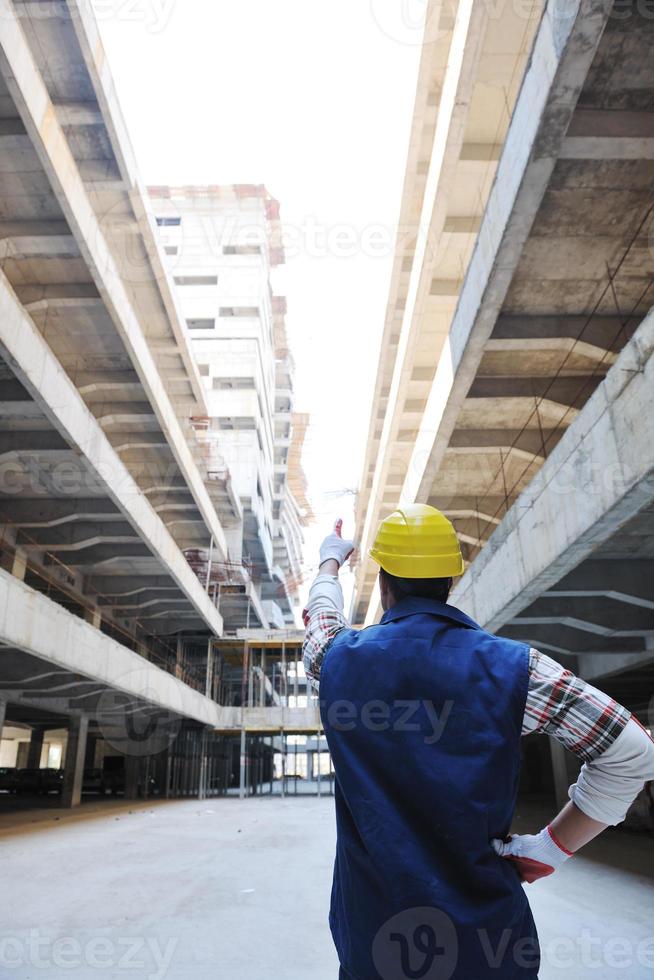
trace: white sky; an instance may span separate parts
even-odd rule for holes
[[[316,545],[338,515],[345,518],[344,534],[352,534],[352,494],[338,495],[359,485],[391,268],[394,226],[398,218],[426,0],[133,0],[92,0],[141,174],[147,183],[178,184],[264,183],[281,204],[281,217],[290,241],[286,264],[274,278],[274,290],[288,296],[288,331],[296,366],[296,409],[312,414],[303,461],[319,526],[307,530],[307,576],[314,570]]]

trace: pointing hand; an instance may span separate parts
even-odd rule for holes
[[[323,541],[320,547],[320,564],[330,559],[336,560],[340,568],[354,550],[354,541],[343,539],[342,534],[342,527],[343,521],[339,518],[335,523],[333,531]]]

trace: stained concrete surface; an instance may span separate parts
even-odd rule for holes
[[[0,820],[0,977],[15,980],[70,980],[123,980],[336,980],[337,965],[326,922],[334,842],[333,799],[264,799],[131,803],[113,801],[88,803],[72,814],[49,809],[24,815],[5,813]],[[653,881],[652,840],[641,836],[609,832],[555,875],[528,888],[545,952],[541,980],[645,980],[654,970]],[[541,813],[521,806],[517,829],[534,830]]]

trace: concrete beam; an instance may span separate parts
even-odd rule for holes
[[[567,131],[567,137],[582,138],[603,137],[615,139],[629,139],[654,138],[654,114],[650,111],[642,111],[638,110],[585,108],[580,107],[575,110]]]
[[[654,582],[654,561],[644,560],[602,559],[592,560],[583,563],[561,579],[556,585],[547,592],[547,596],[558,598],[602,597],[648,609],[654,609],[654,600],[651,583]]]
[[[610,657],[600,654],[584,653],[579,656],[579,673],[584,679],[596,682],[607,677],[614,676],[624,673],[629,673],[644,668],[651,667],[654,663],[654,649],[640,653],[617,653]]]
[[[464,143],[461,149],[460,158],[462,161],[475,162],[486,164],[499,161],[501,156],[502,148],[502,143]]]
[[[175,607],[181,604],[187,604],[187,600],[182,597],[178,598],[170,595],[170,590],[163,591],[160,595],[155,590],[151,590],[147,593],[142,594],[140,601],[124,602],[118,603],[105,597],[100,600],[100,604],[105,606],[110,605],[112,613],[121,618],[140,618],[144,610],[151,610],[152,607],[165,605],[168,611],[175,611]]]
[[[17,236],[0,239],[0,259],[4,260],[9,259],[16,261],[44,258],[79,258],[80,254],[77,245],[73,236],[68,234],[59,236]]]
[[[45,452],[50,453],[58,451],[70,452],[69,446],[59,433],[51,429],[41,430],[35,429],[0,431],[0,457],[18,453],[40,453]]]
[[[103,126],[104,122],[102,114],[96,102],[86,102],[76,103],[70,102],[68,103],[57,103],[55,108],[57,119],[62,127],[95,126]]]
[[[452,33],[450,53],[444,73],[443,86],[432,142],[429,168],[417,227],[427,231],[417,236],[412,269],[402,315],[402,323],[377,453],[379,463],[375,466],[368,507],[363,515],[362,541],[365,545],[370,540],[390,461],[391,449],[401,421],[406,365],[412,361],[420,340],[423,310],[429,301],[435,270],[434,242],[438,242],[447,217],[448,198],[458,172],[468,116],[488,22],[487,5],[473,3],[459,8]]]
[[[455,589],[452,599],[486,628],[493,631],[509,621],[585,560],[632,518],[654,503],[654,440],[652,402],[654,382],[654,309],[624,348],[614,366],[554,450]]]
[[[77,164],[71,153],[67,139],[56,117],[56,113],[12,4],[7,0],[0,0],[0,71],[80,249],[116,329],[129,354],[156,413],[159,423],[168,436],[171,449],[213,537],[217,553],[224,557],[228,554],[225,534],[197,467],[152,355],[104,234],[88,196]]]
[[[0,667],[4,656],[11,656],[11,650],[21,650],[65,670],[97,682],[145,703],[212,726],[218,721],[218,706],[206,697],[125,647],[45,596],[35,591],[0,568]]]
[[[64,237],[70,235],[70,229],[65,220],[50,219],[50,220],[29,219],[15,220],[0,220],[0,239]]]
[[[504,429],[487,428],[489,429],[455,429],[450,440],[448,451],[470,448],[501,448],[507,451],[514,449],[533,455],[544,455],[552,449],[561,434],[557,429],[543,429],[542,433],[536,429],[515,430],[510,428]]]
[[[19,533],[17,543],[26,550],[38,548],[61,551],[75,551],[99,544],[142,544],[141,538],[136,535],[130,523],[111,522],[104,528],[100,522],[75,521],[62,524],[55,527],[31,528],[28,534]]]
[[[95,567],[105,564],[119,567],[129,567],[133,560],[151,559],[152,563],[156,565],[156,560],[152,557],[147,545],[137,538],[127,542],[106,542],[101,539],[86,545],[82,544],[79,549],[60,548],[55,545],[49,547],[45,559],[45,565],[56,564],[62,564],[71,568],[82,568]]]
[[[492,332],[492,338],[485,347],[492,350],[495,342],[499,340],[512,340],[528,344],[532,341],[555,340],[565,340],[576,345],[580,343],[601,350],[619,352],[623,345],[624,334],[630,337],[640,324],[642,316],[623,317],[596,314],[591,318],[581,315],[503,315],[499,316]]]
[[[53,426],[84,460],[114,505],[118,507],[152,552],[162,563],[216,635],[222,634],[222,620],[163,523],[153,510],[84,403],[73,384],[29,316],[24,312],[4,274],[0,270],[0,350],[15,374]]]
[[[450,234],[455,234],[476,235],[481,227],[482,217],[477,215],[469,216],[458,216],[450,215],[445,219],[444,232]]]
[[[575,657],[584,654],[611,657],[617,654],[645,652],[647,640],[640,636],[619,638],[599,636],[568,622],[550,623],[522,624],[521,620],[517,619],[502,626],[501,631],[502,635],[531,645],[546,652],[552,652],[558,656]]]
[[[184,367],[190,389],[197,406],[196,414],[206,414],[206,396],[203,382],[186,333],[181,306],[175,291],[171,286],[161,251],[150,198],[140,176],[110,70],[100,35],[97,19],[92,8],[83,0],[66,0],[66,7],[111,145],[118,169],[128,193],[136,227],[130,221],[121,226],[122,234],[132,234],[136,229],[141,236],[152,270],[152,282],[156,283],[157,293],[167,314],[171,333],[170,346],[175,348]],[[150,338],[149,345],[153,351],[154,338]]]
[[[167,590],[176,591],[176,587],[171,584],[171,579],[166,576],[148,576],[147,580],[140,582],[133,576],[117,574],[116,575],[94,576],[87,578],[85,585],[85,591],[89,594],[96,594],[100,597],[120,597],[124,598],[146,593],[153,589],[158,590]]]
[[[564,140],[558,158],[565,160],[654,160],[654,138],[650,137],[632,138],[596,137],[568,137]]]
[[[602,381],[603,373],[598,371],[586,376],[550,378],[546,377],[476,377],[469,389],[467,399],[484,398],[532,398],[533,400],[546,398],[550,402],[579,409],[583,406],[594,389]]]
[[[258,708],[247,708],[222,706],[218,708],[220,719],[214,730],[227,734],[242,731],[275,734],[282,732],[293,733],[314,733],[322,730],[318,705],[304,708],[281,706]]]
[[[586,597],[577,597],[574,602],[564,599],[551,598],[548,592],[532,604],[518,616],[508,621],[510,625],[520,626],[540,625],[567,626],[600,636],[611,637],[625,637],[654,636],[654,615],[650,610],[634,608],[627,614],[604,597],[600,600]]]
[[[71,283],[52,283],[40,285],[17,285],[15,291],[26,311],[33,315],[50,311],[75,309],[96,310],[106,315],[106,310],[102,299],[93,283],[85,282]]]
[[[401,496],[402,502],[426,500],[455,426],[459,411],[475,378],[487,342],[493,330],[531,228],[557,162],[560,147],[603,32],[611,6],[606,0],[575,1],[567,5],[564,18],[557,3],[549,0],[536,35],[532,55],[514,111],[475,250],[460,295],[457,310],[437,368]]]
[[[123,520],[123,514],[110,502],[94,498],[77,498],[65,501],[36,499],[24,500],[3,497],[0,507],[0,525],[4,520],[11,526],[34,528],[49,528],[76,521],[97,521],[104,523]]]

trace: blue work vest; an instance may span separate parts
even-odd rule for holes
[[[320,681],[321,715],[336,774],[337,850],[329,921],[341,964],[357,980],[525,980],[537,977],[539,961],[537,933],[524,891],[514,866],[494,853],[489,840],[507,836],[515,806],[520,762],[520,738],[528,685],[528,646],[488,634],[455,607],[430,599],[406,597],[385,613],[379,625],[339,633],[325,654]]]

